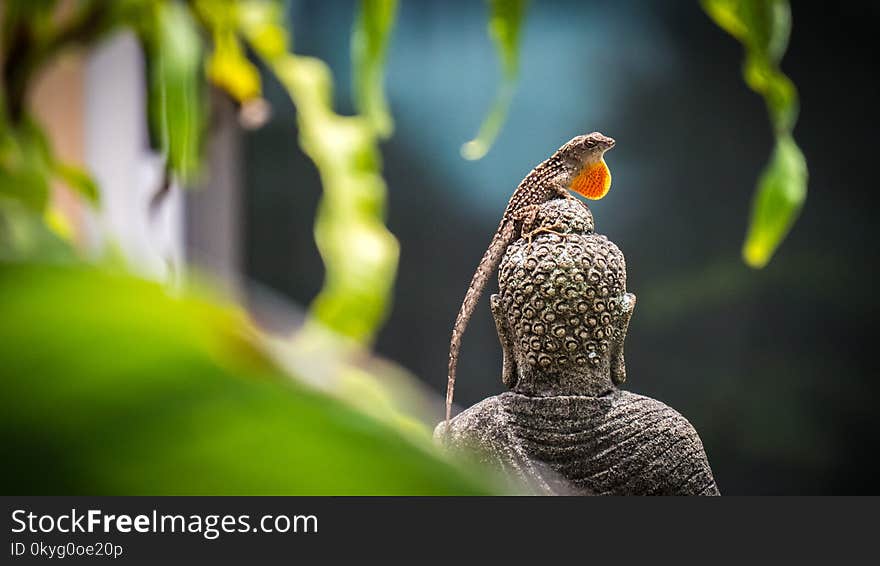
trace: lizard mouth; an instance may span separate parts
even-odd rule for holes
[[[612,138],[605,136],[600,136],[602,137],[598,140],[601,148],[605,151],[612,149],[616,145],[616,141]]]

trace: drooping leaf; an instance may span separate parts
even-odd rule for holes
[[[765,266],[794,223],[802,208],[806,195],[808,173],[805,159],[801,151],[790,136],[784,135],[778,139],[770,162],[761,175],[753,202],[750,225],[743,249],[743,256],[747,264],[757,269]]]
[[[50,190],[50,181],[53,168],[53,162],[48,143],[40,127],[30,117],[26,117],[15,127],[8,125],[0,130],[0,196],[17,200],[34,212],[43,213],[49,200]]]
[[[281,3],[263,0],[240,0],[238,8],[238,16],[239,24],[248,41],[263,58],[273,58],[283,56],[289,49],[290,40],[288,31],[283,20],[284,16]]]
[[[213,46],[206,65],[206,70],[208,78],[238,101],[244,103],[259,97],[261,92],[261,83],[258,69],[247,57],[238,36],[241,15],[240,2],[221,0],[196,0],[193,5],[200,19],[210,32]]]
[[[202,42],[189,9],[180,2],[174,1],[155,2],[153,25],[147,28],[145,41],[150,56],[149,99],[148,107],[152,127],[161,149],[167,158],[169,167],[184,182],[191,180],[198,171],[204,118],[204,100],[202,94]]]
[[[480,128],[475,138],[465,143],[460,150],[464,158],[474,160],[482,158],[492,146],[505,120],[514,93],[519,71],[519,48],[522,25],[524,20],[527,0],[489,0],[490,8],[490,15],[488,27],[489,34],[493,41],[502,67],[502,77],[496,96],[489,113]]]
[[[21,200],[8,198],[0,194],[0,261],[35,261],[46,262],[73,261],[76,256],[68,241],[58,235],[58,231],[45,220],[45,213],[41,214],[26,206]]]
[[[482,480],[441,458],[432,447],[284,375],[263,353],[257,336],[240,311],[187,292],[170,297],[159,285],[80,265],[46,266],[0,263],[0,434],[3,485],[19,493],[124,494],[481,494],[493,489]]]
[[[57,162],[55,162],[53,168],[54,174],[64,182],[66,186],[81,196],[88,202],[94,204],[98,204],[100,197],[99,191],[97,185],[92,177],[84,170],[74,165]]]
[[[5,130],[18,123],[25,110],[25,103],[29,82],[38,58],[37,52],[42,49],[54,2],[44,1],[9,0],[0,5],[0,101],[3,105],[0,109],[0,135],[5,134]]]
[[[39,37],[45,35],[52,25],[52,16],[58,0],[5,0],[0,21],[0,52],[5,56],[10,53],[10,47],[20,41],[34,41]]]
[[[796,123],[799,107],[797,90],[791,80],[774,66],[769,64],[765,58],[750,56],[745,60],[743,73],[745,82],[756,92],[763,95],[774,130],[777,134],[790,132]]]
[[[208,60],[207,67],[208,78],[240,102],[244,102],[259,97],[261,90],[259,71],[246,57],[238,40],[233,33],[224,31],[214,34],[214,50]]]
[[[789,0],[701,0],[704,10],[718,25],[742,43],[745,53],[742,73],[747,86],[764,98],[776,140],[774,153],[758,184],[749,228],[743,250],[743,258],[751,267],[764,267],[794,223],[805,198],[807,178],[805,159],[791,136],[799,111],[798,93],[792,81],[780,70],[779,65],[787,48],[792,24]]]
[[[361,116],[340,116],[332,108],[332,80],[329,68],[321,60],[290,54],[280,10],[269,9],[265,3],[249,2],[253,9],[243,21],[243,32],[256,53],[263,59],[284,87],[296,107],[301,147],[317,166],[324,192],[318,211],[315,228],[316,242],[325,266],[325,281],[311,308],[311,314],[320,325],[361,343],[370,343],[386,316],[389,308],[399,252],[398,242],[384,224],[386,188],[381,172],[381,163],[377,133],[368,120]]]
[[[791,12],[787,0],[701,0],[704,9],[717,25],[739,40],[746,48],[763,53],[772,63],[777,64],[781,61],[787,46],[791,29]]]
[[[45,173],[38,168],[26,166],[11,170],[0,166],[0,196],[17,200],[33,211],[42,211],[48,203],[49,193],[49,184]]]
[[[703,9],[717,24],[743,44],[746,54],[743,70],[744,79],[750,88],[764,97],[776,132],[790,132],[796,120],[798,107],[797,92],[790,80],[779,69],[779,64],[786,50],[791,30],[791,13],[788,0],[702,0]]]
[[[393,132],[393,124],[383,86],[384,70],[387,50],[398,7],[398,0],[361,0],[352,35],[351,44],[353,96],[356,108],[361,115],[365,116],[381,138],[387,138]]]

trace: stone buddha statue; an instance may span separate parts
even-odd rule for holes
[[[625,378],[624,339],[637,298],[626,290],[625,257],[613,242],[594,232],[593,215],[577,200],[559,199],[543,204],[533,217],[523,225],[521,237],[510,245],[499,267],[499,294],[491,296],[491,306],[503,352],[502,381],[509,391],[482,401],[452,418],[447,432],[444,422],[438,425],[434,437],[453,448],[476,451],[481,457],[539,494],[656,495],[719,495],[701,440],[691,424],[679,413],[659,401],[619,389]]]

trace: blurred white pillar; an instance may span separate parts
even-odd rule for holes
[[[128,260],[132,268],[142,275],[167,281],[180,273],[183,265],[183,199],[179,188],[173,186],[154,210],[149,205],[163,181],[163,159],[149,148],[143,54],[134,36],[126,32],[108,39],[92,51],[86,66],[85,93],[85,159],[100,188],[102,203],[89,231],[89,240],[93,249],[102,250],[115,244]]]

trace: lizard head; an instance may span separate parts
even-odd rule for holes
[[[615,146],[615,140],[598,132],[594,132],[589,134],[577,136],[562,146],[557,152],[566,172],[566,187],[589,199],[596,200],[603,198],[611,187],[611,174],[604,160],[604,153]]]

